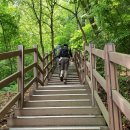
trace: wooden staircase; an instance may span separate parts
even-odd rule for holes
[[[29,101],[25,101],[23,109],[16,109],[15,112],[15,117],[8,120],[8,125],[10,130],[108,130],[108,128],[104,119],[97,105],[94,107],[91,106],[91,93],[90,89],[86,84],[85,86],[80,84],[79,78],[77,74],[76,69],[74,65],[70,65],[69,70],[68,76],[67,85],[64,85],[61,81],[60,82],[58,69],[57,68],[49,81],[49,82],[47,86],[41,86],[36,90],[34,92],[29,98]]]

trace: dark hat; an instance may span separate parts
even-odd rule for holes
[[[68,47],[68,44],[65,44],[63,45]]]

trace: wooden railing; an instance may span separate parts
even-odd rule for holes
[[[91,89],[92,93],[92,104],[94,107],[96,103],[97,103],[108,125],[110,129],[111,130],[122,130],[122,120],[121,113],[123,113],[130,122],[130,103],[119,93],[119,89],[117,71],[117,65],[120,65],[129,69],[130,69],[130,55],[123,54],[121,53],[115,52],[115,48],[114,44],[109,44],[105,45],[104,50],[96,49],[93,44],[90,44],[90,46],[84,46],[85,50],[83,56],[82,54],[82,57],[80,53],[76,53],[75,57],[78,68],[78,72],[81,80],[82,82],[86,80],[88,82],[87,83]],[[108,109],[107,109],[99,95],[98,92],[97,86],[99,83],[102,88],[103,88],[107,95],[107,99]],[[98,59],[100,58],[104,61],[105,69],[104,68],[105,77],[101,76],[97,69],[97,65],[96,67],[97,61],[97,57]],[[81,67],[82,66],[84,61],[84,69],[85,75],[84,73],[80,73]],[[88,60],[83,60],[83,59],[87,59]]]
[[[74,55],[74,59],[77,71],[80,81],[81,84],[84,84],[85,80],[85,79],[84,76],[85,78],[84,74],[85,70],[84,72],[84,59],[83,55],[79,52],[76,52]]]
[[[18,57],[18,71],[13,74],[0,81],[0,89],[4,88],[6,86],[12,82],[17,80],[18,86],[18,93],[3,107],[0,111],[0,119],[4,117],[4,116],[17,101],[18,103],[18,107],[21,108],[23,107],[24,97],[25,94],[28,89],[33,85],[34,88],[32,89],[36,89],[38,86],[38,84],[42,85],[42,86],[48,82],[51,73],[54,69],[55,65],[55,57],[53,54],[55,53],[51,52],[50,54],[46,54],[46,56],[44,57],[41,56],[38,50],[37,44],[36,46],[35,44],[34,48],[25,50],[23,45],[19,45],[21,46],[18,46],[18,51],[9,52],[0,54],[0,60],[6,60],[6,59]],[[32,53],[34,54],[34,63],[26,67],[24,66],[25,60],[25,55]],[[26,84],[25,83],[24,78],[25,80],[25,75],[28,71],[32,70],[33,68],[33,75],[34,75],[32,79]]]

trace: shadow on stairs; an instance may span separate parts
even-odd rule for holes
[[[65,85],[60,81],[59,76],[58,70],[56,69],[49,82],[47,86],[41,86],[36,90],[34,92],[30,97],[30,100],[24,102],[24,107],[21,109],[16,109],[15,112],[15,117],[8,120],[8,125],[10,129],[11,130],[108,130],[108,128],[104,119],[98,107],[99,106],[92,107],[91,104],[91,92],[88,86],[86,85],[81,85],[74,65],[70,65],[68,73],[67,85]]]

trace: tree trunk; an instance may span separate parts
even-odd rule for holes
[[[39,35],[40,39],[40,43],[42,51],[43,56],[44,54],[44,49],[42,35],[42,0],[40,0],[40,11],[39,24],[39,33],[40,37]]]
[[[52,22],[54,22],[53,18],[54,14],[54,8],[55,7],[51,6],[51,40],[52,50],[54,50],[54,23]]]
[[[77,23],[79,26],[80,30],[81,30],[84,42],[87,44],[87,40],[86,35],[83,29],[80,21],[78,17],[78,16],[77,12],[75,15],[77,22]]]
[[[89,18],[88,19],[92,27],[94,34],[98,37],[99,34],[98,27],[95,23],[95,20],[93,16],[92,16]],[[81,3],[86,13],[89,13],[89,11],[91,7],[89,4],[89,1],[86,1],[86,3],[83,1],[81,1]],[[88,7],[86,5],[87,3]]]
[[[39,23],[39,32],[40,44],[42,51],[43,56],[44,54],[44,48],[43,44],[42,31],[42,25],[40,20]]]

